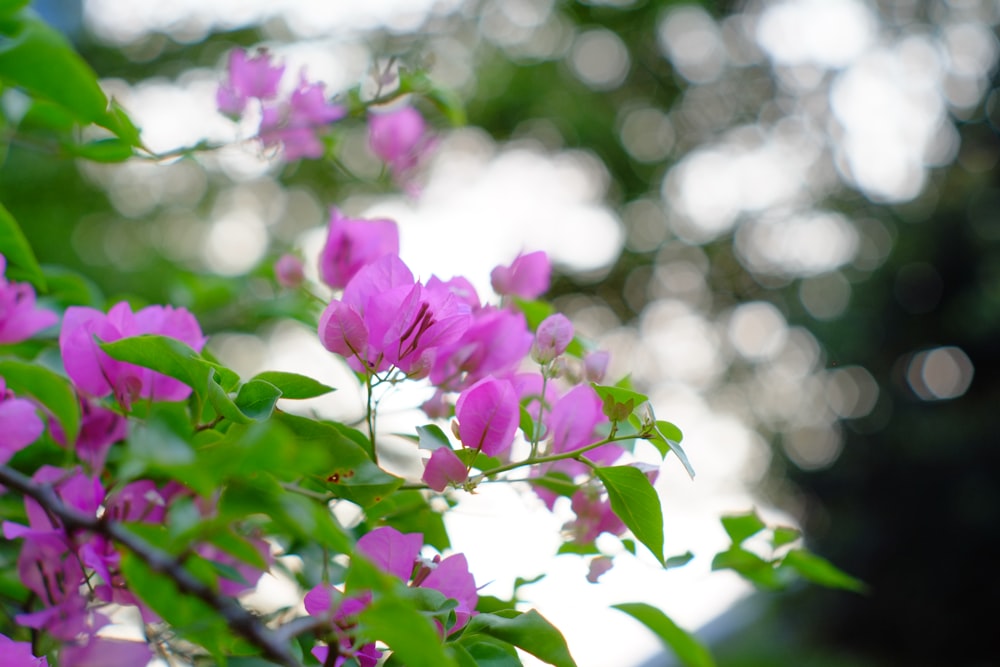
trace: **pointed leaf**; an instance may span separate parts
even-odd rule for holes
[[[721,522],[726,532],[734,545],[739,545],[748,538],[758,533],[766,527],[763,521],[760,519],[755,510],[744,514],[725,516],[721,517]]]
[[[46,281],[32,250],[18,223],[5,207],[0,202],[0,254],[4,255],[8,262],[7,273],[8,279],[19,280],[27,280],[37,289],[42,291],[46,290]]]
[[[683,436],[679,428],[670,422],[662,421],[656,421],[653,428],[653,432],[649,440],[660,451],[662,456],[665,458],[668,452],[673,451],[685,468],[691,478],[694,478],[695,474],[694,470],[686,454],[679,444]]]
[[[863,593],[867,591],[867,587],[865,583],[843,572],[827,560],[804,549],[797,549],[789,552],[782,561],[780,568],[790,568],[808,580],[826,587],[843,589]]]
[[[269,382],[259,379],[254,379],[241,386],[234,401],[235,405],[249,418],[260,421],[268,418],[273,412],[276,402],[282,395],[281,390]]]
[[[79,432],[80,416],[80,404],[70,382],[61,376],[39,365],[15,360],[2,360],[0,364],[0,377],[3,377],[9,389],[20,395],[30,395],[44,405],[55,417],[62,427],[68,443],[74,443]]]
[[[647,476],[633,466],[617,466],[595,469],[596,473],[603,483],[608,492],[611,508],[639,540],[650,550],[660,563],[664,564],[663,549],[664,543],[662,510],[659,496],[651,484]]]
[[[268,382],[281,390],[281,397],[288,399],[308,399],[327,394],[336,390],[307,376],[289,372],[267,371],[256,375],[251,380],[262,380]]]
[[[650,605],[642,603],[622,603],[611,607],[631,616],[640,622],[653,632],[677,657],[685,667],[714,667],[715,663],[710,653],[704,645],[691,634],[678,626],[662,611]]]
[[[463,638],[479,634],[487,635],[516,646],[555,667],[576,667],[562,634],[534,609],[524,613],[510,610],[500,612],[479,614],[471,618],[463,634]]]

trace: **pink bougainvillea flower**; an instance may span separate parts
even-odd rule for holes
[[[352,368],[359,372],[376,373],[395,367],[414,377],[422,377],[429,371],[437,348],[457,341],[468,327],[471,319],[468,306],[459,301],[451,291],[429,289],[414,281],[412,273],[396,255],[386,255],[362,268],[346,286],[341,300],[333,300],[321,316],[318,335],[327,349],[345,357]]]
[[[450,484],[462,484],[468,477],[468,468],[458,457],[453,450],[447,447],[441,447],[433,451],[426,464],[422,479],[428,486],[436,491],[441,492]]]
[[[437,557],[429,561],[418,558],[424,541],[421,533],[404,534],[391,527],[385,526],[371,531],[358,540],[357,550],[382,570],[398,577],[405,582],[409,581],[412,587],[432,588],[457,601],[456,614],[456,623],[448,632],[454,632],[461,628],[475,612],[478,596],[476,585],[464,554],[455,554],[444,559]]]
[[[340,214],[336,208],[331,208],[327,239],[320,256],[319,265],[320,276],[323,282],[334,289],[342,289],[365,266],[386,255],[398,255],[400,246],[398,227],[394,221],[386,219],[366,220],[349,218]]]
[[[302,74],[300,83],[287,102],[276,105],[265,106],[262,110],[261,121],[258,134],[265,147],[282,146],[284,159],[291,161],[303,158],[321,158],[326,150],[319,136],[325,127],[344,117],[347,112],[345,107],[328,102],[324,96],[322,84],[308,82]]]
[[[60,648],[59,661],[60,667],[100,667],[112,665],[123,667],[146,667],[154,655],[146,642],[132,641],[103,637],[92,632],[84,634],[73,642],[66,643]]]
[[[97,472],[103,470],[107,454],[112,444],[124,440],[127,435],[128,423],[126,418],[117,412],[103,407],[85,398],[80,398],[81,412],[80,430],[74,447],[78,458],[89,466],[90,470]],[[67,446],[65,434],[60,423],[54,419],[49,420],[49,430],[54,440],[63,447]]]
[[[374,667],[382,657],[382,653],[373,642],[357,648],[355,639],[356,617],[367,607],[371,600],[371,593],[364,593],[359,596],[345,596],[340,590],[329,584],[321,584],[316,586],[305,595],[303,600],[306,611],[312,616],[328,619],[332,630],[337,639],[338,653],[332,664],[338,667],[344,664],[348,658],[354,657],[360,667]],[[322,665],[328,664],[329,646],[316,645],[310,652]]]
[[[613,560],[605,556],[599,556],[593,558],[590,562],[586,580],[591,583],[598,583],[600,577],[613,568]]]
[[[593,443],[598,439],[595,435],[595,430],[598,425],[607,421],[607,417],[604,415],[600,398],[590,385],[578,385],[561,397],[552,407],[549,422],[552,429],[553,453],[562,453],[572,451]],[[593,453],[603,448],[589,451],[587,457],[594,460]]]
[[[191,394],[191,388],[177,380],[145,368],[112,359],[98,345],[97,340],[108,342],[144,334],[158,334],[182,341],[197,351],[202,351],[205,341],[197,321],[186,309],[167,306],[149,306],[133,314],[128,302],[119,302],[106,314],[92,308],[73,306],[66,310],[59,338],[59,342],[65,369],[71,380],[83,393],[99,398],[113,393],[119,402],[127,407],[138,397],[166,401],[185,400]]]
[[[610,359],[610,352],[602,350],[598,350],[586,354],[584,358],[584,379],[589,382],[593,382],[600,383],[604,379]]]
[[[274,270],[275,278],[279,285],[286,288],[293,289],[298,287],[303,283],[305,278],[303,265],[301,260],[296,255],[288,253],[281,256],[274,264]]]
[[[489,375],[499,375],[514,370],[527,354],[533,339],[522,313],[509,310],[486,307],[473,312],[473,322],[459,340],[439,350],[429,379],[437,386],[457,391],[469,386]]]
[[[571,507],[577,517],[565,525],[564,530],[568,531],[574,542],[581,544],[590,544],[602,533],[606,532],[615,535],[622,535],[626,530],[626,526],[612,510],[608,498],[596,492],[594,488],[586,487],[579,490],[572,496]]]
[[[463,445],[468,448],[481,451],[488,456],[495,456],[501,454],[511,447],[520,419],[520,409],[517,393],[510,381],[487,376],[461,393],[456,404],[456,417],[458,421],[458,433]]]
[[[55,313],[36,307],[35,293],[30,284],[8,282],[4,276],[6,269],[6,258],[0,253],[0,344],[16,343],[27,339],[39,331],[56,323],[59,319]]]
[[[491,283],[494,290],[497,294],[504,296],[510,295],[526,299],[535,299],[549,289],[551,266],[547,255],[543,250],[516,257],[510,266],[496,266],[491,273]]]
[[[246,52],[238,48],[230,52],[228,61],[227,80],[220,85],[216,94],[217,107],[222,113],[232,116],[239,116],[245,109],[249,98],[268,100],[277,96],[279,83],[285,66],[272,64],[269,53],[261,48],[254,57],[248,58]]]
[[[5,464],[15,454],[37,440],[44,430],[45,426],[33,403],[26,399],[14,397],[13,392],[7,390],[5,380],[0,376],[0,464]]]
[[[0,654],[3,658],[5,667],[48,667],[47,657],[35,657],[32,652],[30,642],[16,642],[4,635],[0,633]]]
[[[394,110],[371,113],[368,122],[370,148],[374,154],[387,164],[397,182],[405,183],[435,143],[428,133],[426,124],[421,114],[414,107],[406,106]]]
[[[556,313],[546,318],[539,324],[531,350],[532,359],[540,364],[547,364],[563,353],[567,348],[572,340],[574,331],[573,325],[569,319],[560,313]]]

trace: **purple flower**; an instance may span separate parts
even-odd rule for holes
[[[464,626],[475,610],[478,599],[478,591],[464,555],[455,554],[442,560],[438,555],[430,561],[418,558],[423,544],[423,535],[418,533],[403,534],[391,527],[385,526],[371,531],[358,540],[357,550],[382,570],[398,577],[405,582],[409,581],[412,587],[432,588],[457,601],[456,614],[457,622],[448,632],[454,632]]]
[[[542,321],[537,328],[534,343],[531,350],[532,359],[541,364],[547,364],[565,351],[573,338],[574,329],[570,320],[560,313],[555,313]]]
[[[450,484],[462,484],[468,477],[468,468],[458,457],[453,450],[447,447],[440,447],[433,452],[426,464],[422,480],[432,489],[441,493]]]
[[[118,413],[96,404],[85,398],[80,398],[81,414],[80,430],[75,445],[76,456],[88,465],[92,471],[98,472],[103,469],[107,454],[113,443],[126,439],[128,424],[126,418]],[[49,424],[50,433],[55,441],[62,446],[67,446],[65,434],[60,423],[54,419],[50,419]]]
[[[434,143],[427,133],[426,124],[421,114],[414,108],[407,106],[391,111],[371,113],[368,123],[370,148],[374,154],[387,164],[397,182],[405,183]]]
[[[368,220],[346,218],[335,208],[331,208],[327,239],[320,256],[320,276],[324,283],[335,289],[341,289],[365,266],[386,255],[399,255],[399,229],[394,221],[386,219]]]
[[[488,377],[481,380],[461,393],[456,404],[456,417],[459,423],[458,432],[463,445],[468,448],[481,451],[488,456],[495,456],[503,453],[512,445],[520,419],[520,407],[514,386],[507,380],[500,380],[493,377]]]
[[[598,350],[588,353],[584,358],[584,377],[587,382],[600,382],[604,379],[610,359],[610,352],[602,350]]]
[[[257,55],[248,59],[245,51],[238,49],[230,52],[228,63],[228,79],[219,86],[216,95],[217,108],[223,113],[232,116],[239,116],[245,109],[249,97],[263,100],[272,99],[277,96],[278,86],[284,70],[284,65],[272,65],[269,53],[263,49],[258,50]]]
[[[258,135],[265,146],[282,146],[285,159],[290,161],[302,158],[318,158],[324,155],[324,145],[317,135],[326,126],[344,117],[347,112],[345,107],[327,102],[323,92],[323,85],[319,83],[309,83],[302,74],[299,86],[292,94],[290,100],[276,106],[267,106],[262,109],[262,115]]]
[[[58,322],[56,313],[42,309],[36,308],[34,290],[29,284],[8,282],[4,276],[6,269],[6,258],[0,253],[0,344],[16,343],[27,339],[39,331]]]
[[[92,308],[72,306],[66,310],[59,340],[60,348],[66,372],[79,390],[98,399],[113,393],[121,404],[127,407],[138,397],[167,401],[185,400],[191,394],[191,388],[177,380],[145,368],[112,359],[97,344],[95,337],[103,343],[144,334],[159,334],[180,340],[197,351],[203,348],[205,340],[197,321],[186,309],[167,306],[149,306],[133,314],[128,302],[119,302],[106,314]]]
[[[572,536],[574,542],[581,544],[591,544],[601,533],[605,532],[615,535],[622,535],[626,530],[626,526],[612,510],[608,498],[597,493],[595,489],[590,487],[586,487],[576,491],[571,500],[571,506],[577,518],[567,523],[564,527]]]
[[[40,437],[45,428],[43,420],[38,414],[34,404],[26,399],[14,397],[13,392],[7,390],[5,380],[0,376],[0,464],[4,464],[12,458],[14,454],[28,446]]]
[[[0,633],[0,654],[4,659],[4,665],[7,667],[48,667],[48,663],[46,657],[35,657],[32,652],[30,642],[16,642]]]
[[[376,373],[395,367],[414,377],[424,376],[429,370],[437,348],[456,341],[467,328],[471,319],[468,306],[460,301],[450,291],[429,289],[414,281],[412,273],[396,255],[386,255],[360,270],[346,286],[341,300],[333,300],[321,316],[319,324],[319,337],[326,348],[345,357],[353,369],[359,372]]]
[[[532,343],[532,337],[522,313],[509,310],[486,307],[474,312],[472,323],[459,340],[439,350],[429,379],[437,386],[457,390],[467,387],[489,375],[499,375],[515,369],[529,351]]]
[[[303,283],[305,278],[302,262],[298,257],[292,254],[283,254],[275,263],[274,268],[275,278],[279,285],[286,288],[293,289],[298,287]]]
[[[526,299],[535,299],[549,289],[551,266],[548,258],[545,252],[539,251],[517,257],[509,267],[497,266],[491,273],[491,283],[495,292],[503,296],[511,295]]]

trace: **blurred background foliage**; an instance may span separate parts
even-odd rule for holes
[[[695,401],[711,414],[738,418],[761,453],[748,459],[748,477],[761,498],[800,520],[816,551],[872,586],[868,597],[811,588],[750,598],[704,629],[722,665],[995,665],[991,602],[1000,592],[994,564],[1000,552],[1000,452],[996,445],[1000,336],[1000,202],[995,78],[997,5],[975,0],[823,3],[819,0],[686,4],[653,0],[473,0],[415,4],[339,27],[337,12],[307,3],[177,4],[155,10],[150,3],[39,1],[34,7],[71,36],[81,53],[140,122],[208,109],[229,48],[302,41],[341,65],[343,83],[387,65],[421,68],[460,96],[469,121],[494,139],[547,155],[569,155],[597,176],[594,187],[623,233],[613,264],[562,268],[551,294],[586,334],[612,348],[619,370],[637,369],[635,380],[662,402]],[[268,277],[275,251],[295,247],[302,232],[323,224],[329,204],[368,202],[372,194],[326,162],[286,165],[239,146],[249,166],[223,148],[183,157],[103,165],[50,159],[63,148],[34,140],[57,123],[44,109],[18,110],[16,95],[5,92],[2,133],[12,140],[0,166],[0,198],[22,225],[43,265],[69,267],[82,297],[96,304],[119,297],[188,306],[210,330],[253,333],[300,307],[280,292],[266,313],[241,307],[241,293],[274,289]],[[364,154],[362,125],[348,123],[331,141],[343,167],[376,175]],[[444,134],[449,122],[425,98],[416,101]],[[249,240],[245,262],[216,248]],[[201,132],[214,145],[228,121],[219,118]],[[161,151],[194,142],[192,132],[151,147]]]

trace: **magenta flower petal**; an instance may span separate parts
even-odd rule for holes
[[[3,664],[7,667],[48,667],[47,657],[35,657],[32,652],[30,642],[16,642],[0,633],[0,656],[3,656]]]
[[[455,599],[458,603],[456,610],[457,621],[451,632],[455,631],[464,626],[475,609],[478,599],[476,584],[473,576],[469,571],[468,563],[464,554],[455,554],[439,562],[421,584],[423,588],[431,588],[437,590],[449,598]]]
[[[81,643],[72,643],[64,644],[59,653],[59,667],[102,667],[112,665],[123,667],[145,667],[154,656],[146,642],[131,641],[107,638],[91,634]]]
[[[551,266],[546,252],[539,251],[517,257],[509,267],[499,266],[494,269],[491,274],[491,281],[494,291],[500,295],[510,295],[533,300],[548,290],[550,282]]]
[[[468,477],[468,470],[466,466],[457,456],[453,450],[447,447],[440,447],[433,452],[426,465],[422,479],[428,486],[436,491],[441,492],[450,484],[462,484]]]
[[[588,353],[584,358],[584,376],[586,381],[600,383],[604,379],[610,359],[610,352],[602,350],[598,350]]]
[[[373,153],[387,164],[397,182],[406,180],[409,174],[421,163],[428,152],[433,148],[435,141],[428,136],[426,123],[420,113],[412,107],[403,107],[396,110],[371,114],[368,121],[369,133],[369,144]]]
[[[553,435],[553,452],[560,453],[571,451],[595,442],[594,431],[596,426],[606,421],[608,417],[604,415],[600,398],[590,385],[579,385],[568,392],[556,402],[551,411],[549,421]]]
[[[371,531],[357,541],[357,550],[382,570],[398,577],[405,582],[409,580],[423,544],[423,536],[418,533],[410,533],[404,534],[389,526],[384,526]]]
[[[386,255],[399,255],[399,232],[395,222],[387,219],[368,220],[352,219],[342,216],[335,207],[331,212],[326,242],[320,256],[320,276],[324,283],[335,289],[343,288],[365,266]]]
[[[319,337],[325,348],[348,359],[364,353],[368,344],[368,331],[364,321],[354,309],[340,301],[333,300],[322,313],[319,323]]]
[[[275,278],[279,285],[286,288],[293,289],[298,287],[305,281],[304,268],[302,262],[298,257],[292,254],[284,254],[275,262],[274,267]]]
[[[44,431],[44,422],[38,414],[34,405],[29,400],[18,398],[4,398],[4,381],[0,377],[0,464],[5,464],[15,454],[37,440]]]
[[[489,456],[494,456],[502,453],[510,447],[519,424],[520,414],[518,398],[513,386],[509,381],[488,377],[480,381],[461,393],[456,404],[456,414],[459,424],[459,435],[463,445],[471,449],[477,449]]]

